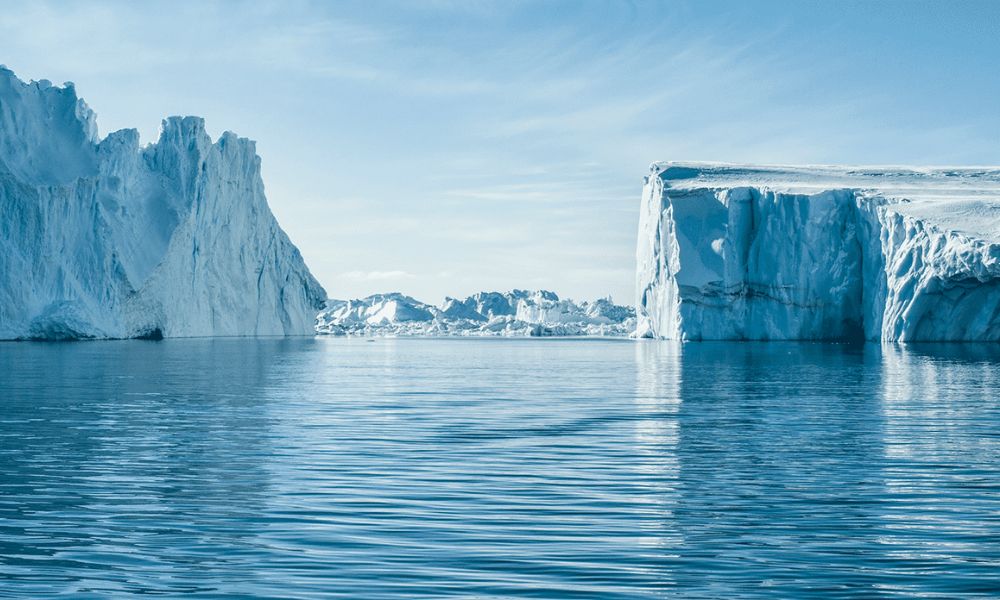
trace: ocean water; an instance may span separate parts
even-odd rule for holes
[[[0,345],[0,596],[98,598],[129,594],[199,597],[491,598],[998,597],[1000,588],[1000,349],[973,345],[913,346],[632,342],[619,340],[329,339],[187,340]]]

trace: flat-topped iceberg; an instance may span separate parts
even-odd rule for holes
[[[635,312],[631,307],[616,305],[609,299],[579,302],[559,298],[554,292],[515,290],[508,292],[481,292],[463,299],[448,298],[438,307],[399,293],[378,294],[355,300],[329,300],[326,309],[318,316],[316,329],[319,334],[382,336],[628,336],[635,328]]]
[[[0,69],[0,339],[55,339],[312,334],[315,316],[327,296],[271,213],[265,197],[254,142],[226,132],[213,144],[200,117],[166,118],[158,142],[141,147],[136,129],[116,131],[99,140],[94,113],[78,98],[72,83],[59,88],[46,81],[23,83],[9,69]]]
[[[644,185],[637,250],[637,336],[688,340],[769,340],[1000,341],[1000,170],[980,168],[938,169],[819,167],[769,167],[687,163],[654,163]]]

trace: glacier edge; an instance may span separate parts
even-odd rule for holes
[[[254,142],[227,131],[213,143],[199,117],[170,117],[164,120],[158,141],[141,147],[136,129],[117,130],[98,140],[96,118],[70,83],[59,88],[46,81],[23,83],[7,68],[0,71],[0,339],[63,339],[285,335],[311,335],[315,316],[327,296],[271,213],[266,199]]]
[[[777,167],[682,163],[654,163],[643,190],[637,251],[637,336],[692,340],[874,340],[901,342],[934,341],[1000,341],[1000,169],[925,169],[842,167]]]

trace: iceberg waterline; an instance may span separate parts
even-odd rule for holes
[[[832,167],[765,167],[687,163],[654,163],[644,185],[637,249],[637,336],[690,340],[772,340],[993,341],[1000,341],[1000,169],[883,169]]]
[[[578,304],[532,292],[523,298],[487,293],[433,307],[397,294],[332,304],[315,320],[327,296],[267,206],[254,143],[227,131],[213,143],[200,117],[167,117],[157,142],[142,147],[133,128],[98,137],[95,116],[70,84],[55,86],[45,80],[27,83],[0,66],[0,339],[56,339],[276,335],[366,332],[433,335],[623,335],[684,339],[859,339],[893,341],[1000,341],[1000,170],[742,166],[655,162],[644,186],[637,252],[637,304],[634,317],[607,301]]]
[[[355,300],[329,300],[326,309],[317,318],[317,333],[331,335],[410,336],[627,336],[635,330],[635,313],[632,307],[616,305],[609,298],[577,303],[568,299],[561,299],[553,292],[542,290],[536,291],[515,290],[508,292],[481,292],[463,299],[448,298],[438,307],[399,293],[378,294]]]
[[[69,82],[60,88],[46,81],[24,83],[6,68],[0,70],[0,339],[58,339],[312,334],[315,315],[327,296],[271,213],[266,200],[254,143],[227,131],[213,144],[200,117],[171,117],[164,120],[158,142],[141,147],[137,130],[125,129],[98,139],[95,116]]]

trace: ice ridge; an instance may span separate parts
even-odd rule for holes
[[[331,300],[317,319],[317,333],[328,335],[407,336],[626,336],[635,329],[635,313],[632,307],[616,305],[609,299],[578,302],[560,298],[555,293],[543,290],[533,291],[515,289],[508,292],[481,292],[462,299],[448,298],[438,307],[399,293],[378,294],[355,300]]]

